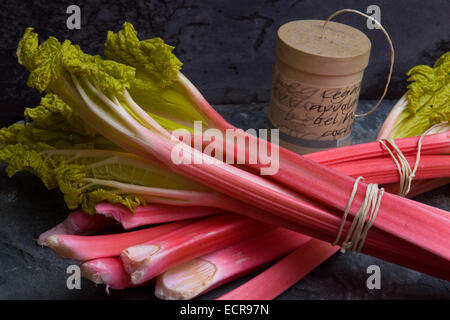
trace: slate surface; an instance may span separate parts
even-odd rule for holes
[[[64,219],[68,212],[60,194],[55,191],[47,191],[37,178],[25,173],[19,173],[10,180],[6,175],[2,164],[0,172],[0,299],[154,299],[153,286],[119,291],[111,291],[110,297],[106,294],[103,286],[97,286],[85,280],[81,284],[81,290],[68,290],[66,286],[66,267],[76,262],[57,258],[50,249],[37,246],[34,239],[41,233]],[[320,266],[279,297],[279,299],[450,299],[450,283],[361,254],[346,253],[345,255],[338,253]],[[230,122],[243,129],[264,127],[267,110],[267,103],[257,104],[217,106],[216,109]],[[377,131],[393,102],[386,101],[375,114],[370,117],[357,120],[353,134],[353,143],[371,141],[376,137]],[[416,200],[448,210],[450,209],[449,185],[417,197]],[[381,290],[370,290],[366,288],[367,267],[371,265],[378,265],[381,270]],[[213,299],[222,295],[251,277],[247,276],[203,295],[198,299]],[[374,101],[361,101],[359,110],[368,109]]]

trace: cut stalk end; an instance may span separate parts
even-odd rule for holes
[[[104,266],[101,261],[94,261],[90,262],[87,262],[83,264],[82,265],[80,269],[81,269],[81,276],[95,283],[96,284],[108,284],[108,279],[104,277],[108,275],[104,272]]]
[[[102,259],[97,259],[86,262],[81,265],[81,272],[82,276],[90,280],[96,284],[106,284],[106,290],[109,295],[109,288],[117,290],[133,287],[134,285],[130,283],[130,278],[124,269],[121,261],[117,258],[100,258]]]
[[[188,300],[193,298],[205,291],[210,286],[217,271],[217,267],[212,263],[203,259],[195,259],[181,264],[169,270],[157,278],[155,290],[155,294],[158,298],[166,300]]]
[[[37,244],[41,246],[47,246],[47,244],[46,242],[48,238],[54,235],[61,234],[69,234],[69,232],[64,224],[58,224],[58,225],[47,231],[41,234],[37,240]]]
[[[139,284],[145,274],[145,271],[150,260],[152,255],[156,254],[161,248],[157,245],[138,245],[127,248],[123,251],[120,256],[126,271],[130,275],[132,284]]]

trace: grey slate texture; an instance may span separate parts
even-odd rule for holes
[[[450,2],[443,0],[358,1],[306,0],[294,1],[202,0],[146,1],[141,0],[31,1],[9,0],[2,3],[0,13],[0,126],[5,126],[22,119],[24,108],[38,105],[40,94],[26,86],[27,71],[17,63],[15,55],[16,46],[26,27],[33,26],[43,40],[52,35],[60,39],[69,38],[91,54],[101,54],[107,30],[119,30],[124,21],[132,22],[143,38],[159,36],[176,47],[175,53],[184,64],[183,71],[226,119],[240,128],[264,128],[270,87],[276,30],[283,23],[297,19],[325,19],[330,13],[342,8],[355,8],[364,12],[369,5],[376,4],[381,8],[381,21],[391,35],[396,51],[396,61],[392,83],[388,93],[388,99],[373,116],[356,121],[353,133],[353,143],[373,140],[390,107],[405,91],[407,70],[416,64],[431,64],[443,53],[450,50]],[[49,249],[37,247],[34,240],[40,233],[64,219],[68,212],[61,195],[54,191],[47,191],[37,178],[23,172],[10,179],[6,176],[3,164],[0,168],[0,299],[154,299],[151,287],[114,291],[108,297],[102,287],[83,280],[81,290],[67,290],[65,267],[75,262],[57,258]],[[348,253],[334,256],[282,295],[279,299],[450,299],[450,283],[364,255]],[[381,32],[366,29],[364,19],[346,14],[334,20],[360,28],[369,36],[373,45],[371,61],[364,77],[362,99],[374,99],[381,93],[386,76],[389,51]],[[419,201],[449,210],[449,185],[418,197]],[[81,8],[82,23],[81,30],[70,31],[66,27],[66,7],[76,2]],[[366,267],[373,264],[380,265],[382,272],[382,290],[367,290],[365,283],[367,278]],[[204,295],[199,299],[214,299],[250,277],[248,276]],[[358,110],[367,110],[371,101],[362,101]]]

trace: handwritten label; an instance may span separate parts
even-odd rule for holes
[[[360,82],[348,86],[340,87],[322,87],[306,84],[283,77],[280,73],[275,70],[270,103],[269,120],[275,127],[279,128],[281,132],[300,139],[324,141],[325,140],[337,140],[342,139],[350,135],[353,125],[360,89]]]

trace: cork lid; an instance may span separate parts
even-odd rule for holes
[[[367,36],[359,30],[347,25],[335,22],[329,21],[325,27],[325,31],[322,38],[323,20],[298,20],[286,23],[279,28],[276,53],[278,59],[290,66],[303,71],[315,74],[328,75],[345,75],[359,72],[365,69],[368,63],[370,54],[371,43]]]

